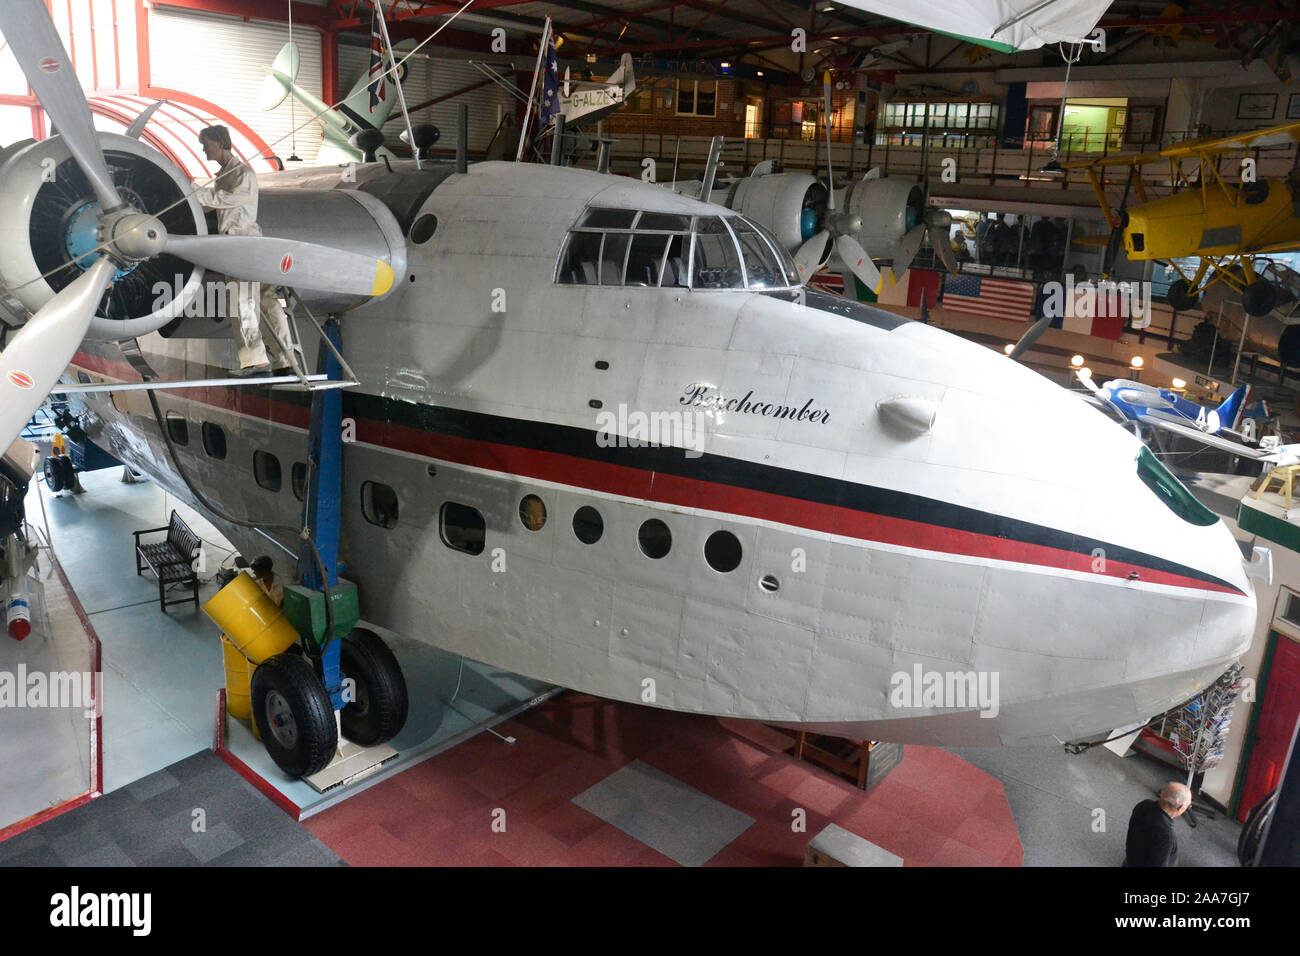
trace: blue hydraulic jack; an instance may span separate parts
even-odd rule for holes
[[[342,672],[341,657],[343,638],[352,632],[360,617],[356,585],[338,577],[342,495],[343,425],[341,390],[336,388],[312,392],[309,440],[309,475],[304,493],[305,523],[311,537],[304,540],[299,560],[300,584],[284,588],[284,611],[290,622],[297,629],[317,667],[332,706],[338,735],[338,747],[333,759],[325,768],[303,779],[323,794],[374,773],[399,756],[395,750],[385,744],[362,746],[342,738],[342,710],[355,700],[356,682]],[[325,322],[317,367],[330,381],[339,380],[344,371],[341,361],[341,339],[338,319],[331,317]]]

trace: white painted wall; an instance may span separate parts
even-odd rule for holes
[[[185,91],[201,97],[233,113],[267,141],[278,155],[286,159],[294,149],[307,165],[313,163],[322,140],[320,128],[313,123],[292,135],[294,127],[307,121],[307,112],[289,97],[273,111],[263,112],[256,106],[264,72],[288,37],[287,26],[154,7],[149,10],[150,69],[152,85]],[[319,98],[322,90],[320,34],[314,30],[295,26],[294,37],[302,58],[297,83]]]

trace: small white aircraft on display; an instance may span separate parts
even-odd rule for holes
[[[690,713],[748,718],[848,737],[953,745],[1089,739],[1171,708],[1206,686],[1248,647],[1256,622],[1254,591],[1233,536],[1133,436],[1042,376],[977,344],[876,309],[804,289],[786,245],[747,215],[629,179],[542,164],[364,163],[349,177],[321,167],[260,176],[262,240],[209,236],[189,181],[159,154],[137,140],[96,131],[43,3],[29,0],[0,5],[0,27],[60,134],[13,150],[0,160],[0,276],[31,316],[2,359],[32,384],[0,380],[0,401],[47,392],[59,375],[87,395],[90,437],[182,499],[275,526],[301,526],[310,396],[304,389],[218,383],[235,347],[225,323],[184,314],[201,296],[206,267],[291,288],[304,307],[339,318],[343,354],[359,385],[342,394],[357,439],[343,446],[342,553],[367,621],[497,667],[597,695]],[[142,363],[158,380],[215,379],[207,387],[158,392],[159,416],[139,391]],[[98,253],[72,260],[66,234],[86,221],[99,231]],[[248,554],[263,550],[256,532],[212,514],[216,526]],[[59,342],[8,354],[60,319]],[[997,680],[998,701],[975,701],[980,675]],[[623,425],[637,415],[660,424],[650,440]],[[177,301],[156,305],[156,281],[182,289]],[[39,179],[47,158],[60,170],[57,190]],[[218,429],[222,442],[178,440]],[[298,738],[333,732],[304,721]],[[899,696],[900,681],[917,678],[916,694]]]

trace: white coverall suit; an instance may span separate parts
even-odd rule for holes
[[[250,168],[233,155],[231,160],[222,167],[212,185],[196,188],[194,195],[205,210],[216,210],[220,235],[262,236],[256,220],[258,201],[258,188],[256,176]],[[243,368],[270,364],[259,325],[258,303],[278,337],[288,346],[291,341],[287,318],[273,286],[240,280],[235,287],[238,291],[230,296],[232,326],[238,346],[239,366]],[[277,363],[291,366],[295,364],[290,356],[280,356],[277,349]]]

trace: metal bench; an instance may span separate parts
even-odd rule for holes
[[[146,567],[154,573],[158,581],[160,608],[165,613],[168,605],[193,602],[195,608],[199,606],[197,573],[194,566],[201,547],[200,540],[173,509],[168,526],[134,531],[137,575],[141,575]],[[192,595],[167,601],[166,592],[179,587],[188,587]],[[165,531],[166,539],[160,542],[141,544],[140,536]]]

